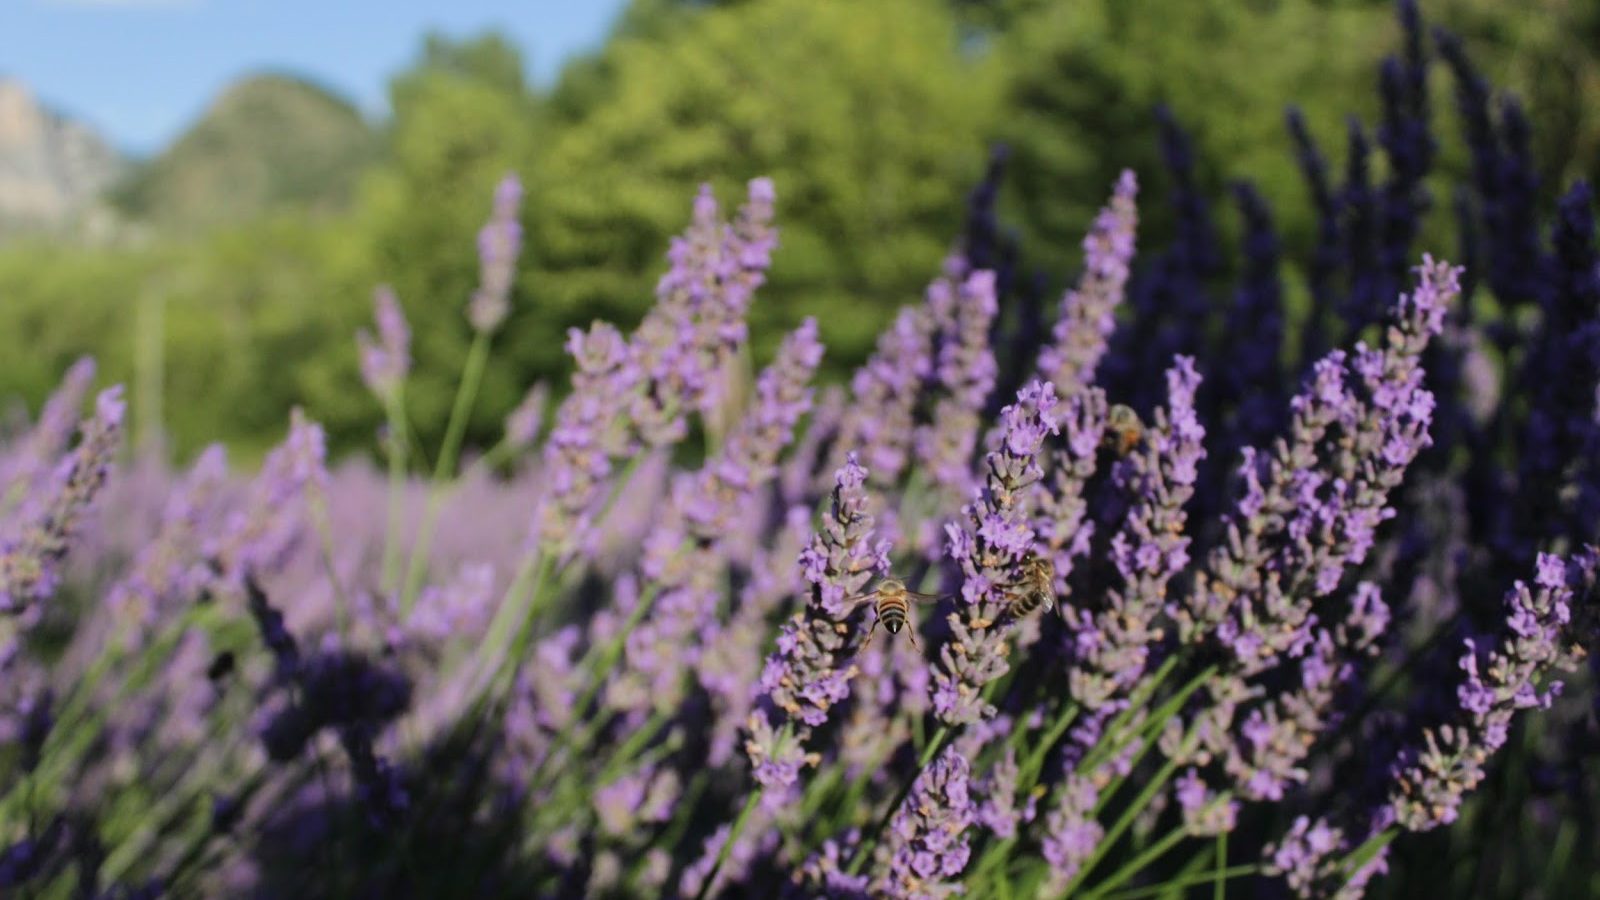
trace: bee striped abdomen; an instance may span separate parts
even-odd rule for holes
[[[877,605],[877,617],[891,634],[897,634],[905,624],[909,613],[909,603],[906,597],[900,594],[880,593]]]

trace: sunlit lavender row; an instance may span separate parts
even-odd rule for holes
[[[181,470],[122,452],[124,397],[82,361],[0,454],[0,893],[25,897],[350,896],[927,897],[1382,896],[1440,889],[1555,897],[1594,892],[1596,695],[1583,647],[1593,643],[1600,560],[1600,266],[1591,189],[1575,183],[1545,210],[1514,98],[1498,105],[1448,32],[1429,34],[1403,2],[1404,53],[1384,63],[1377,155],[1354,120],[1341,177],[1292,111],[1288,128],[1320,220],[1316,253],[1288,280],[1267,203],[1248,182],[1233,186],[1243,233],[1231,249],[1195,181],[1179,111],[1159,118],[1169,172],[1121,174],[1083,240],[1078,280],[1033,309],[1030,272],[994,211],[1003,154],[973,195],[969,224],[921,298],[910,298],[847,385],[815,384],[824,350],[814,321],[799,319],[769,359],[752,359],[746,318],[782,245],[782,185],[758,178],[733,205],[701,191],[668,254],[652,308],[632,329],[602,322],[569,334],[570,384],[532,386],[493,447],[464,446],[464,416],[494,355],[522,245],[515,177],[485,201],[480,287],[462,310],[476,336],[442,447],[417,447],[405,412],[411,335],[393,292],[376,290],[373,326],[351,346],[387,423],[371,462],[329,463],[318,424],[297,414],[260,468],[241,472],[215,447]],[[1473,170],[1455,190],[1462,246],[1431,249],[1422,237],[1439,180],[1425,75],[1435,55],[1453,70]],[[1141,239],[1139,209],[1171,203],[1178,231],[1164,247]]]

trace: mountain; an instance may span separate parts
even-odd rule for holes
[[[25,230],[61,230],[80,225],[97,214],[99,195],[125,172],[126,163],[113,147],[90,127],[44,107],[21,82],[0,77],[0,234]]]
[[[113,192],[113,202],[127,217],[166,229],[191,230],[244,221],[268,212],[286,209],[321,211],[340,209],[349,202],[359,173],[377,156],[380,138],[352,104],[309,81],[277,73],[245,77],[224,90],[195,123],[168,149],[141,167]]]

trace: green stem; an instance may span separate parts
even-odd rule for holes
[[[400,530],[402,522],[402,505],[406,471],[406,428],[401,388],[397,386],[393,394],[385,398],[385,403],[388,425],[388,478],[387,519],[384,537],[381,587],[386,597],[395,590],[399,576]]]
[[[1099,885],[1084,895],[1084,900],[1095,900],[1128,880],[1164,854],[1187,836],[1187,830],[1181,826],[1174,829],[1115,872]]]
[[[763,788],[757,787],[750,795],[738,816],[735,820],[725,841],[720,849],[715,861],[696,895],[696,900],[703,900],[711,889],[720,871],[753,811],[761,799]],[[786,724],[778,736],[777,747],[780,752],[792,736],[792,726]]]
[[[409,613],[421,584],[431,543],[432,531],[444,497],[441,487],[447,478],[453,475],[472,406],[476,398],[488,357],[490,338],[487,332],[478,332],[471,345],[452,408],[440,452],[435,464],[427,503],[411,553],[401,599],[402,615]]]
[[[696,900],[704,900],[713,885],[733,846],[762,796],[762,789],[758,788],[753,790],[732,826],[727,838],[720,849],[713,865],[696,895]]]
[[[1222,873],[1226,870],[1228,854],[1228,831],[1220,831],[1217,837],[1216,866],[1214,873],[1213,896],[1214,900],[1226,900],[1226,878]]]
[[[1206,873],[1174,879],[1161,884],[1123,890],[1105,896],[1103,900],[1138,900],[1163,894],[1179,889],[1201,885],[1213,879],[1224,880],[1257,874],[1260,867],[1252,863],[1218,870],[1211,873]]]
[[[1068,884],[1064,895],[1070,896],[1078,886],[1162,789],[1178,768],[1181,760],[1195,741],[1196,732],[1191,731],[1184,741],[1184,751],[1174,755],[1163,766],[1146,784],[1144,788],[1116,822],[1105,834]]]

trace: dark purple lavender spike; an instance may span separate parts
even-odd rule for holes
[[[1377,199],[1371,182],[1370,161],[1370,145],[1365,131],[1358,118],[1352,117],[1348,121],[1346,180],[1340,192],[1340,205],[1343,210],[1343,248],[1345,252],[1348,281],[1343,314],[1347,335],[1354,335],[1381,315],[1385,301],[1380,292],[1381,276],[1376,266],[1378,222]]]
[[[1329,178],[1327,161],[1309,131],[1302,113],[1297,107],[1291,107],[1286,114],[1286,122],[1295,146],[1298,164],[1309,191],[1317,222],[1316,237],[1308,269],[1308,279],[1312,302],[1302,333],[1299,359],[1304,362],[1317,358],[1331,346],[1327,319],[1334,308],[1335,287],[1333,283],[1342,261],[1338,203]]]

